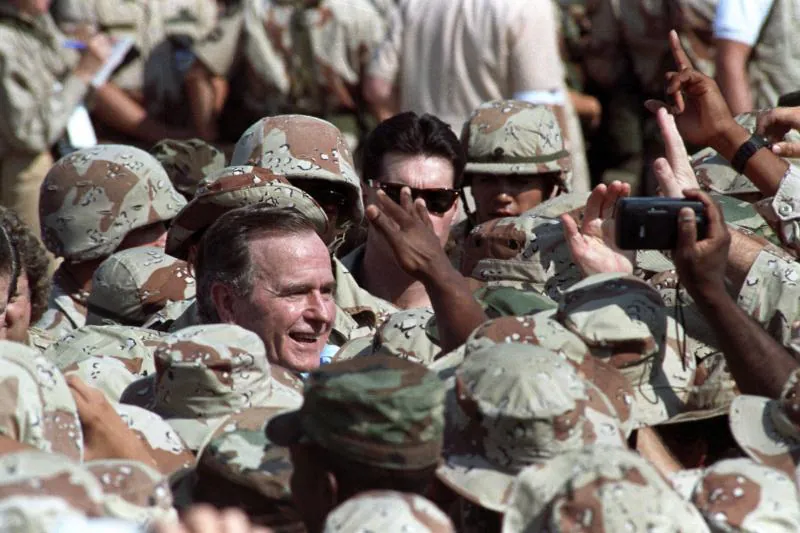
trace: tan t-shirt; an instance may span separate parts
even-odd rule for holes
[[[458,131],[471,112],[484,101],[507,98],[526,92],[552,91],[555,98],[564,88],[564,72],[557,45],[557,27],[553,6],[549,0],[400,0],[392,18],[390,31],[375,55],[369,69],[370,75],[397,83],[401,109],[435,114]]]

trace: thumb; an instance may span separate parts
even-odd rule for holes
[[[775,154],[785,158],[796,158],[800,157],[800,142],[784,142],[786,141],[777,143],[772,146],[772,150]]]
[[[697,236],[696,219],[694,210],[690,208],[685,207],[680,210],[678,218],[678,233],[676,251],[681,251],[688,252],[694,249],[697,241]]]

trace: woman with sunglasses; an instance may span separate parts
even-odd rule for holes
[[[458,199],[465,159],[462,148],[455,134],[444,122],[430,115],[419,116],[412,112],[400,114],[381,123],[364,141],[361,154],[364,204],[373,204],[379,190],[399,204],[401,190],[405,187],[409,188],[413,199],[422,198],[425,202],[433,230],[444,249],[451,227],[458,212]],[[375,296],[386,300],[403,309],[431,306],[430,298],[422,284],[404,272],[395,260],[393,252],[384,238],[377,232],[369,230],[366,243],[343,258],[342,262],[353,274],[359,285]]]

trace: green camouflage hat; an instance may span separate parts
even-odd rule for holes
[[[323,533],[360,532],[405,533],[455,533],[455,529],[451,521],[434,503],[419,495],[392,491],[367,491],[347,500],[327,515]]]
[[[448,425],[445,435],[444,462],[436,472],[440,480],[461,496],[478,505],[497,512],[504,511],[515,475],[528,465],[546,460],[556,455],[594,443],[624,447],[625,442],[614,407],[600,390],[581,378],[573,367],[562,356],[538,346],[508,343],[487,347],[469,355],[457,371],[454,390],[457,407],[448,406]]]
[[[800,461],[800,371],[795,371],[789,377],[784,387],[780,398],[776,400],[758,396],[742,395],[735,398],[731,405],[729,415],[730,428],[734,438],[741,448],[755,461],[782,471],[793,477],[797,466]]]
[[[206,176],[220,170],[226,166],[225,155],[222,151],[200,139],[178,140],[166,139],[159,142],[150,149],[150,153],[160,162],[176,189],[189,200],[193,197],[200,181]]]
[[[41,187],[39,211],[44,243],[50,252],[70,262],[82,262],[110,256],[131,231],[156,223],[170,221],[187,202],[175,189],[163,168],[153,156],[137,148],[123,145],[100,145],[95,147],[79,150],[61,159],[51,168]]]
[[[66,516],[81,515],[91,517],[100,517],[106,515],[103,505],[104,495],[102,485],[91,472],[78,463],[61,455],[40,451],[20,451],[0,456],[0,517],[3,521],[3,531],[54,531],[46,526],[54,526]]]
[[[574,262],[564,237],[561,221],[524,213],[516,217],[500,218],[486,222],[474,228],[466,240],[461,272],[493,285],[502,285],[537,292],[557,301],[565,289],[582,279],[581,272]]]
[[[164,335],[147,329],[123,326],[83,326],[52,345],[44,352],[44,356],[54,363],[65,375],[76,374],[89,385],[100,389],[112,400],[118,400],[125,388],[131,383],[142,377],[154,374],[155,370],[154,355],[155,348],[162,342]]]
[[[798,492],[793,479],[782,472],[766,466],[757,464],[749,459],[728,459],[716,463],[704,471],[701,479],[694,489],[691,500],[706,520],[713,532],[726,533],[742,532],[785,533],[800,531],[800,505],[798,501]]]
[[[467,156],[466,174],[524,175],[560,172],[560,186],[568,193],[571,187],[572,173],[571,156],[565,145],[558,119],[550,106],[511,100],[485,102],[474,112],[464,126],[461,137]]]
[[[154,459],[160,471],[166,474],[170,474],[194,464],[194,455],[188,446],[173,428],[158,415],[140,407],[118,403],[112,403],[113,407],[119,416],[133,432],[148,451],[148,455]]]
[[[325,120],[305,115],[282,115],[262,118],[247,129],[237,142],[231,161],[232,165],[253,165],[262,167],[285,177],[295,184],[297,180],[323,180],[343,186],[348,195],[347,222],[357,224],[363,219],[364,211],[360,182],[345,138],[339,129]]]
[[[444,386],[437,376],[419,364],[388,356],[376,356],[353,359],[327,365],[311,373],[306,383],[304,401],[301,409],[274,418],[267,426],[267,435],[272,442],[285,447],[307,438],[322,447],[355,462],[387,469],[416,470],[434,466],[438,461],[442,446],[444,419]]]
[[[176,217],[169,230],[166,247],[166,252],[175,257],[188,259],[189,245],[195,235],[199,235],[207,229],[223,214],[234,209],[255,204],[264,204],[277,208],[287,208],[296,210],[312,222],[320,235],[326,235],[328,228],[328,219],[323,210],[311,196],[291,185],[284,177],[262,168],[250,166],[231,166],[206,176],[200,184],[194,197]]]
[[[95,271],[92,278],[92,287],[87,304],[88,310],[86,321],[87,325],[100,324],[117,324],[131,326],[140,326],[146,322],[148,318],[159,311],[169,302],[181,301],[194,298],[196,287],[195,280],[186,262],[167,255],[164,250],[156,247],[137,247],[115,253],[103,262]]]
[[[61,372],[42,354],[21,344],[0,340],[0,393],[4,399],[0,404],[3,411],[0,417],[0,434],[13,440],[43,451],[62,455],[70,459],[80,461],[83,457],[83,432],[73,397]]]
[[[580,377],[600,389],[613,406],[625,436],[630,434],[636,419],[634,415],[635,404],[633,388],[618,369],[593,356],[587,345],[576,335],[568,330],[555,319],[553,312],[541,312],[534,315],[524,316],[510,316],[489,320],[474,330],[464,345],[464,358],[468,359],[475,353],[500,344],[515,343],[537,346],[559,355],[574,367]]]
[[[103,501],[104,515],[136,523],[141,527],[145,527],[157,521],[177,521],[177,513],[172,505],[172,496],[167,479],[159,472],[138,461],[113,459],[86,462],[83,466],[95,476],[100,483],[104,492]]]
[[[658,292],[638,278],[621,274],[598,274],[585,279],[565,292],[555,316],[561,324],[581,338],[595,356],[620,370],[634,388],[636,426],[655,425],[685,411],[695,378],[696,362],[691,338],[685,335],[682,327],[670,317]]]
[[[286,370],[269,364],[263,343],[257,335],[238,326],[226,324],[216,324],[189,327],[166,337],[155,353],[156,375],[130,385],[121,398],[124,403],[132,403],[151,410],[164,418],[186,442],[192,450],[198,450],[224,417],[247,407],[297,407],[302,403],[301,382]]]
[[[699,512],[672,489],[652,464],[636,453],[623,448],[596,446],[590,446],[581,450],[565,453],[541,465],[531,466],[520,473],[515,482],[502,528],[502,533],[530,533],[542,531],[557,533],[579,531],[605,532],[644,531],[696,532],[701,533],[710,531]]]

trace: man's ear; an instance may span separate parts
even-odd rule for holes
[[[219,318],[222,323],[236,323],[236,315],[234,307],[237,298],[232,289],[224,283],[218,282],[214,282],[210,288],[212,302]]]

